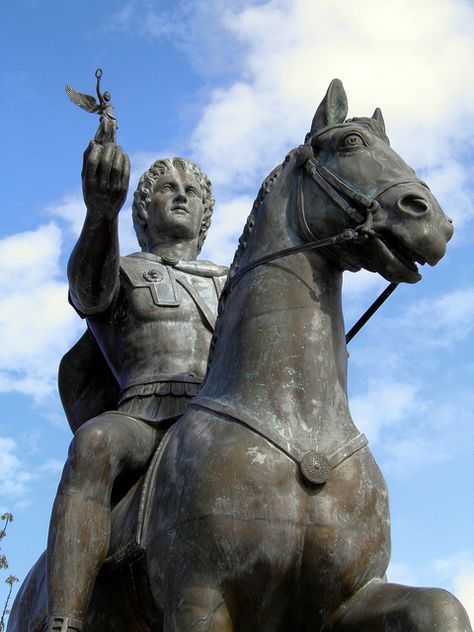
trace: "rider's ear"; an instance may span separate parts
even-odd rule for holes
[[[342,82],[338,79],[333,79],[330,84],[325,97],[319,106],[314,116],[311,128],[310,135],[315,134],[319,130],[330,125],[336,125],[344,122],[346,118],[348,110],[348,103],[346,94]]]
[[[386,135],[386,132],[384,120],[381,110],[377,107],[374,112],[372,116],[372,119],[376,120],[384,135]]]

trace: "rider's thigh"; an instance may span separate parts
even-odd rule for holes
[[[67,468],[72,475],[74,471],[80,475],[82,480],[87,480],[91,475],[95,480],[99,473],[109,480],[125,469],[130,471],[135,469],[139,470],[143,468],[150,458],[156,445],[156,430],[151,426],[140,420],[113,411],[104,413],[90,420],[77,430],[69,449]]]

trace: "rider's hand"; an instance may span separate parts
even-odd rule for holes
[[[84,201],[88,210],[103,217],[112,218],[116,216],[123,205],[127,195],[130,172],[130,166],[129,159],[120,146],[109,143],[104,146],[93,141],[89,145],[84,154],[82,174],[82,181]]]

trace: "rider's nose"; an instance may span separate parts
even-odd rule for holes
[[[177,192],[174,198],[175,203],[176,202],[180,202],[180,203],[188,201],[187,200],[187,198],[184,192],[182,191],[178,191],[180,192]]]
[[[404,212],[409,214],[418,216],[426,214],[429,210],[429,203],[423,196],[418,193],[407,193],[400,198],[397,203],[399,209]]]

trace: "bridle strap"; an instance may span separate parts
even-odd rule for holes
[[[304,195],[303,178],[305,172],[309,173],[325,193],[337,204],[353,219],[357,221],[357,227],[353,230],[357,233],[356,238],[364,227],[371,224],[371,219],[370,210],[369,208],[365,218],[351,207],[323,177],[313,169],[308,167],[309,160],[304,162],[304,167],[297,159],[297,164],[301,166],[298,177],[297,214],[302,232],[310,242],[317,242],[319,238],[310,227],[306,217]],[[339,252],[338,257],[344,261],[348,268],[353,271],[358,270],[359,266],[352,261],[345,253]],[[325,250],[325,255],[333,259],[337,259],[331,250]],[[316,163],[315,159],[310,163]]]
[[[301,168],[298,178],[298,186],[297,201],[299,217],[303,230],[310,239],[307,243],[278,251],[259,258],[237,271],[234,276],[228,279],[221,294],[227,294],[235,283],[251,270],[264,264],[301,252],[329,247],[342,243],[356,240],[363,231],[365,226],[369,227],[372,222],[372,214],[381,208],[377,198],[391,188],[403,184],[408,184],[414,182],[427,186],[424,182],[417,179],[396,182],[378,191],[376,195],[371,198],[356,191],[321,164],[312,156],[308,154],[308,150],[313,151],[309,144],[299,147],[304,149],[302,161],[297,159],[297,165]],[[355,229],[348,228],[337,235],[319,240],[310,227],[306,219],[304,202],[303,181],[303,174],[305,170],[328,196],[353,220],[358,223]],[[387,299],[397,287],[399,283],[390,283],[387,287],[372,304],[346,335],[346,344],[350,341],[366,323],[375,312]],[[350,205],[342,195],[348,198],[366,210],[365,217]]]
[[[305,166],[306,171],[308,172],[324,192],[353,220],[359,224],[363,222],[365,218],[346,201],[340,194],[338,189],[345,195],[356,202],[359,206],[363,206],[368,209],[372,206],[372,202],[365,196],[357,193],[340,180],[331,172],[314,159],[307,162]]]
[[[429,187],[422,181],[417,178],[402,180],[390,184],[383,188],[378,190],[374,196],[370,197],[356,191],[332,172],[321,164],[314,157],[310,157],[304,162],[304,167],[306,171],[316,182],[320,187],[348,216],[359,224],[366,219],[344,199],[343,195],[360,207],[362,207],[367,211],[373,213],[377,211],[380,207],[379,198],[390,189],[400,185],[411,184],[415,183],[423,186],[429,190]]]
[[[398,286],[398,283],[392,281],[377,298],[358,320],[351,328],[345,337],[346,344],[348,344],[382,305],[389,297]]]
[[[357,231],[349,228],[337,235],[322,239],[313,240],[304,244],[284,249],[264,256],[255,260],[243,268],[237,271],[234,276],[227,280],[222,293],[227,293],[234,284],[246,273],[255,268],[272,261],[298,253],[334,245],[344,242],[355,240],[359,235]]]

